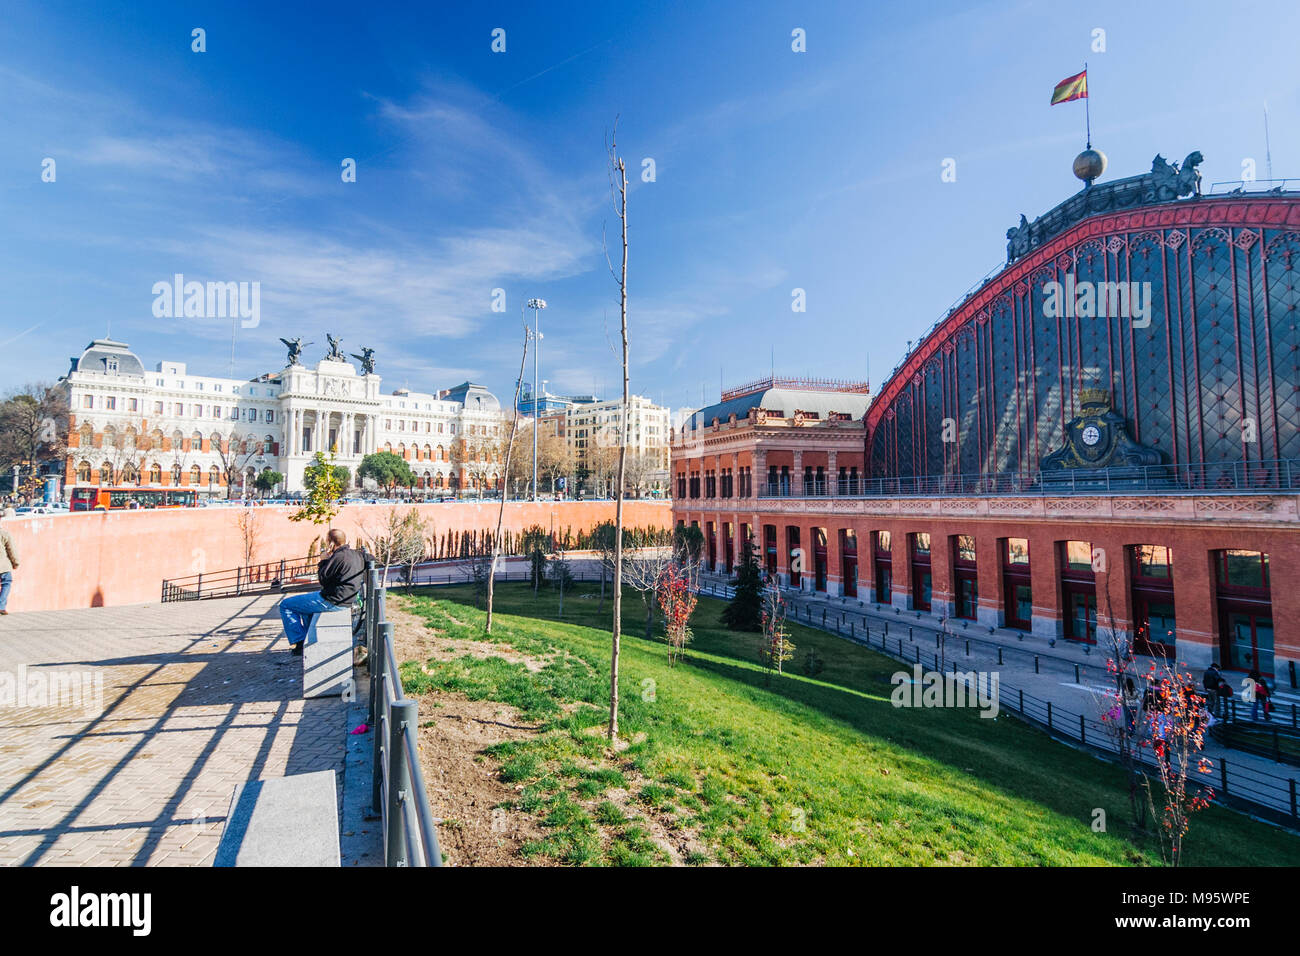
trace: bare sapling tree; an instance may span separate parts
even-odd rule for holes
[[[616,139],[617,117],[608,150],[611,193],[620,222],[622,251],[621,271],[617,274],[609,260],[607,242],[605,248],[607,262],[619,287],[620,299],[620,321],[622,360],[622,398],[617,475],[615,485],[615,552],[613,590],[610,702],[608,737],[612,745],[617,742],[618,726],[618,689],[622,602],[623,560],[623,521],[624,487],[627,447],[627,417],[629,398],[629,360],[627,302],[628,259],[627,176],[625,159],[617,153]]]
[[[1149,744],[1154,754],[1160,794],[1149,775],[1144,781],[1151,815],[1159,824],[1157,830],[1162,856],[1170,866],[1181,866],[1183,846],[1192,815],[1210,805],[1216,792],[1205,781],[1212,778],[1213,764],[1202,753],[1210,720],[1205,700],[1184,662],[1151,664],[1151,705],[1147,710]]]
[[[1105,563],[1105,551],[1097,548],[1093,555],[1094,574],[1102,580],[1101,592],[1105,603],[1098,608],[1101,626],[1098,630],[1097,638],[1106,655],[1107,680],[1101,702],[1102,712],[1100,722],[1117,753],[1126,777],[1133,824],[1138,830],[1145,830],[1148,801],[1143,797],[1147,782],[1142,763],[1140,745],[1144,723],[1141,717],[1141,687],[1144,680],[1136,661],[1132,637],[1128,629],[1121,626],[1114,614],[1114,602],[1112,592],[1112,577]]]
[[[241,538],[243,561],[245,567],[251,566],[258,546],[262,522],[262,513],[256,509],[249,508],[239,511],[236,521]]]
[[[493,537],[491,549],[491,563],[487,574],[486,593],[486,613],[485,632],[491,634],[493,619],[494,579],[501,552],[503,520],[507,491],[503,483],[499,505],[497,522]],[[521,355],[521,366],[517,378],[513,406],[514,411],[506,444],[502,474],[509,476],[511,469],[511,459],[519,422],[519,397],[525,370],[529,338],[526,324],[524,330],[524,343]]]
[[[655,605],[659,603],[659,590],[662,585],[664,574],[673,563],[673,550],[655,541],[651,535],[635,533],[631,534],[632,541],[624,562],[629,585],[640,594],[646,611],[645,639],[650,640],[653,634]]]

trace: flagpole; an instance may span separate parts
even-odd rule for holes
[[[1091,150],[1090,129],[1090,90],[1085,97],[1086,135],[1086,148]],[[1087,63],[1085,60],[1085,86],[1087,82]]]

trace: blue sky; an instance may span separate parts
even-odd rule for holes
[[[718,389],[767,373],[773,352],[778,372],[883,380],[906,348],[1005,255],[1005,230],[1024,212],[1032,219],[1077,189],[1069,164],[1083,144],[1083,103],[1047,106],[1053,84],[1090,62],[1093,143],[1109,155],[1108,179],[1147,171],[1156,152],[1177,160],[1199,148],[1205,182],[1240,179],[1243,159],[1254,158],[1264,178],[1263,103],[1269,103],[1274,176],[1300,176],[1300,60],[1294,53],[1300,10],[1294,3],[1091,3],[1085,13],[1053,2],[887,5],[863,2],[347,4],[9,3],[0,30],[0,388],[56,378],[93,336],[127,340],[147,364],[181,359],[199,374],[229,371],[231,324],[219,320],[154,318],[152,285],[179,272],[199,281],[261,281],[261,324],[237,332],[234,369],[243,377],[282,367],[281,336],[314,341],[307,358],[322,356],[328,330],[350,351],[373,346],[386,388],[438,389],[472,378],[508,398],[519,362],[521,301],[545,297],[543,375],[556,393],[618,390],[618,296],[602,251],[602,229],[615,233],[603,147],[617,115],[619,145],[630,165],[630,326],[633,390],[678,407],[716,400]],[[341,182],[340,162],[357,160],[357,182]],[[206,53],[191,52],[192,28],[206,30]],[[792,289],[805,289],[807,312],[791,312]],[[506,52],[491,52],[492,29],[506,30]],[[805,29],[807,52],[791,51],[792,29]],[[44,158],[56,160],[56,182],[40,181]],[[656,182],[639,180],[645,157],[656,161]],[[956,182],[940,181],[945,158],[956,160]],[[492,312],[494,288],[505,289],[506,312]],[[1105,52],[1092,51],[1095,28],[1105,30]]]

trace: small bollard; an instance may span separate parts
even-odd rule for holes
[[[1075,677],[1075,683],[1080,683],[1080,673],[1079,666],[1076,662],[1074,665]]]
[[[1034,657],[1035,674],[1039,674],[1039,656],[1036,654]]]
[[[998,662],[999,666],[1003,666],[1003,649],[1000,645],[998,648]]]

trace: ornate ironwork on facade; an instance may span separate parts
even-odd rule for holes
[[[944,321],[886,382],[868,415],[868,472],[875,477],[1032,473],[1066,447],[1071,422],[1086,412],[1080,399],[1092,388],[1108,392],[1115,420],[1124,424],[1127,437],[1173,466],[1300,459],[1300,193],[1211,197],[1141,207],[1147,192],[1133,192],[1135,208],[1122,212],[1089,212],[1059,232],[1044,232],[1032,249],[991,278]],[[1103,186],[1091,187],[1112,208],[1125,200],[1126,190],[1148,189],[1153,174],[1111,184],[1119,188],[1106,200]],[[1200,157],[1192,153],[1169,189],[1187,187],[1186,172]],[[1072,308],[1075,289],[1089,291],[1088,308]],[[1081,193],[1038,222],[1074,203],[1095,201]],[[1063,222],[1074,218],[1073,210],[1059,213]]]

